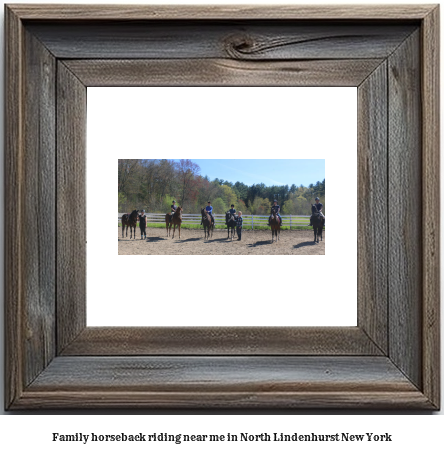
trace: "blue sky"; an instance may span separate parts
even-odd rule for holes
[[[315,184],[318,181],[322,181],[325,177],[325,159],[190,159],[201,167],[201,176],[207,175],[212,181],[216,178],[227,180],[233,182],[239,181],[250,186],[250,185],[263,183],[267,186],[278,185],[302,185],[307,186],[311,183]]]

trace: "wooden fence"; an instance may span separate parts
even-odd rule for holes
[[[255,226],[260,227],[267,226],[269,215],[242,215],[243,219],[243,229],[254,229]],[[310,216],[304,215],[282,215],[283,227],[287,227],[296,229],[299,227],[308,225]],[[201,221],[201,214],[182,214],[182,224],[194,224],[199,226]],[[147,223],[165,223],[165,214],[146,213],[147,219]],[[216,225],[225,225],[225,214],[214,214]],[[123,214],[119,212],[118,217],[119,224]]]

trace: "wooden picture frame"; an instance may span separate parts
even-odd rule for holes
[[[6,366],[6,409],[61,408],[395,408],[440,409],[439,298],[439,7],[435,5],[382,6],[309,6],[237,7],[37,5],[6,5]],[[86,275],[85,216],[72,224],[70,213],[85,214],[85,151],[86,87],[103,85],[286,85],[290,86],[345,85],[358,87],[358,327],[337,328],[247,328],[103,328],[85,327]]]

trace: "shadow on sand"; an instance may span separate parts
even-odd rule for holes
[[[270,240],[264,241],[258,241],[253,244],[247,244],[247,247],[251,248],[256,247],[263,245],[265,245],[272,244],[271,239]]]
[[[198,241],[202,239],[203,238],[188,238],[190,239],[177,240],[176,243],[183,243],[187,242]]]
[[[161,237],[147,237],[146,240],[146,242],[156,242],[164,240],[166,240],[165,238]]]
[[[214,242],[231,242],[231,239],[228,239],[224,237],[225,238],[219,238],[207,240],[205,242],[211,243]]]
[[[311,242],[303,242],[298,244],[294,246],[295,249],[303,247],[310,246],[319,245],[313,241],[309,241]]]

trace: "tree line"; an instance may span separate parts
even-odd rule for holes
[[[234,183],[227,180],[217,178],[213,180],[201,175],[200,166],[188,159],[176,161],[165,159],[118,159],[118,212],[128,212],[137,209],[153,213],[164,213],[169,212],[172,200],[176,200],[178,205],[184,207],[184,213],[200,213],[200,208],[207,206],[207,201],[212,201],[213,213],[225,213],[233,203],[236,209],[244,214],[261,215],[269,214],[273,200],[277,199],[281,207],[282,214],[309,215],[315,196],[319,197],[325,208],[325,179],[306,186],[296,184],[267,186],[262,183],[249,186],[239,181]]]

